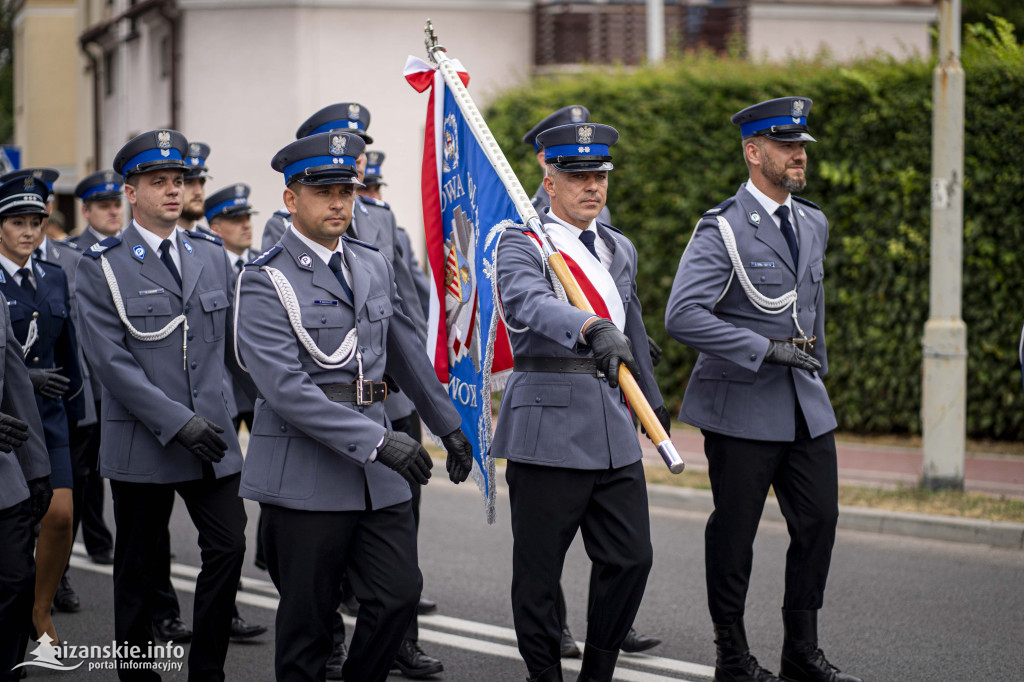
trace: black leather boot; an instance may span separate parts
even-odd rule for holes
[[[551,666],[543,671],[527,678],[527,682],[562,682],[563,678],[562,675],[561,664],[560,663]]]
[[[714,624],[715,638],[717,653],[714,682],[780,682],[770,671],[761,667],[749,651],[742,618],[738,618],[734,623],[728,625]]]
[[[826,659],[822,650],[818,648],[817,627],[817,610],[788,610],[782,609],[785,636],[780,666],[780,678],[786,682],[862,682],[859,678],[843,673]]]
[[[584,650],[581,670],[576,682],[612,682],[617,659],[619,654],[617,650],[612,651],[602,650],[586,642]]]

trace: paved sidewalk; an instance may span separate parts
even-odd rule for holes
[[[837,450],[840,485],[862,485],[885,488],[894,488],[899,484],[912,487],[918,484],[923,472],[923,453],[919,448],[875,445],[837,441]],[[965,490],[1024,498],[1024,456],[968,453],[965,463]],[[688,469],[706,470],[707,464],[703,449],[703,438],[698,430],[673,422],[672,439]],[[641,441],[645,449],[645,459],[661,460],[648,438],[642,437]]]
[[[839,528],[947,541],[974,543],[1024,551],[1024,524],[996,522],[945,516],[840,506]],[[840,484],[893,488],[899,483],[915,486],[923,474],[923,454],[921,450],[909,447],[881,446],[837,441]],[[965,490],[1024,497],[1024,457],[969,453],[965,462]],[[651,505],[709,514],[714,509],[710,491],[651,484],[649,491]],[[707,461],[703,452],[703,438],[697,430],[674,423],[672,439],[688,469],[707,470]],[[763,518],[772,521],[784,521],[775,498],[768,496]],[[660,456],[648,439],[642,438],[645,461],[652,465],[661,464]]]

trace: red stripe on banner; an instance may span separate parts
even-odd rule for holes
[[[432,272],[435,289],[433,293],[439,305],[439,319],[433,357],[434,368],[439,381],[446,384],[449,380],[447,329],[445,312],[443,227],[440,192],[438,181],[438,167],[434,120],[435,100],[443,95],[443,89],[439,96],[432,87],[428,102],[425,131],[423,161],[421,171],[421,183],[426,251]]]
[[[611,319],[607,306],[604,300],[600,295],[583,270],[576,262],[563,252],[559,251],[567,265],[594,311],[599,316],[605,319]],[[528,231],[524,233],[540,245],[540,238],[532,232]]]

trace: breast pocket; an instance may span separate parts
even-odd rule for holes
[[[782,287],[784,279],[784,274],[782,270],[777,268],[747,268],[747,274],[752,284],[760,291],[773,297],[776,297],[782,293]]]
[[[514,388],[508,404],[512,410],[511,431],[511,452],[522,459],[556,463],[564,460],[567,455],[566,439],[562,437],[571,399],[572,386],[565,384],[520,384]]]
[[[378,353],[383,352],[387,336],[389,321],[394,312],[390,298],[386,295],[381,294],[367,299],[365,306],[371,329],[371,348]]]
[[[351,327],[350,315],[345,315],[340,306],[314,305],[301,309],[302,324],[316,344],[323,352],[329,355],[334,353],[343,341],[345,336]]]
[[[129,322],[137,331],[149,333],[162,330],[173,318],[170,296],[145,296],[125,299],[125,311]],[[170,334],[160,341],[144,341],[135,340],[129,333],[129,341],[138,344],[144,348],[156,348],[166,346],[176,342],[181,343],[181,337],[174,334]]]
[[[203,311],[204,323],[204,339],[209,342],[221,340],[225,335],[227,310],[229,303],[226,292],[222,290],[215,290],[200,293],[200,301]]]
[[[702,365],[698,368],[697,373],[700,380],[695,387],[701,403],[709,409],[714,421],[725,426],[729,426],[730,430],[743,430],[747,414],[747,400],[750,386],[756,380],[757,374],[726,360],[705,357]]]

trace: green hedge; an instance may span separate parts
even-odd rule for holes
[[[538,79],[505,94],[488,108],[488,123],[530,193],[542,177],[531,148],[519,142],[523,133],[548,112],[570,103],[586,104],[594,121],[611,124],[621,132],[608,199],[614,224],[632,238],[640,254],[638,285],[648,331],[666,351],[656,374],[667,402],[677,408],[697,354],[666,336],[663,312],[679,258],[700,215],[733,193],[746,178],[738,132],[728,116],[748,105],[767,98],[798,94],[815,100],[808,123],[819,142],[809,146],[809,183],[803,195],[822,206],[832,223],[826,269],[827,333],[831,371],[826,380],[842,430],[865,432],[920,432],[922,335],[928,312],[932,63],[880,59],[844,66],[816,63],[765,65],[693,55],[659,68],[588,72]],[[968,327],[968,432],[970,436],[1008,439],[1021,437],[1020,401],[1021,379],[1015,360],[1023,316],[1020,292],[1024,277],[1024,59],[1012,36],[976,30],[965,57],[967,78],[963,316]]]

